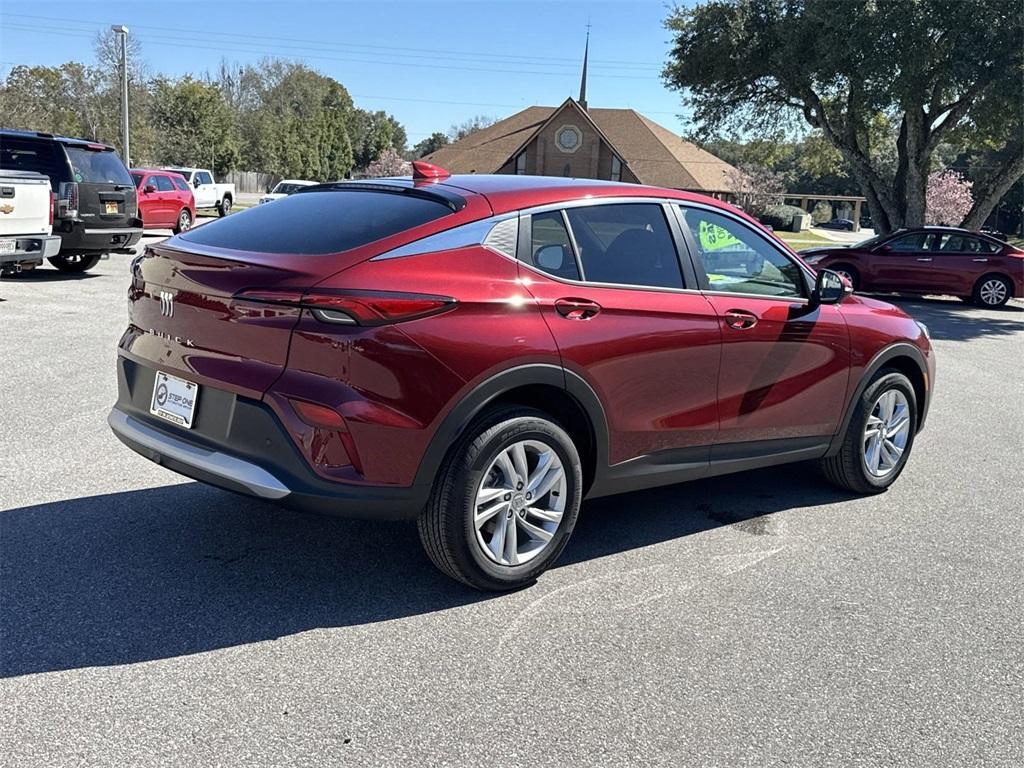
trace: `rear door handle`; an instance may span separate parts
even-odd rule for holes
[[[724,312],[725,323],[730,327],[737,330],[746,330],[752,328],[757,324],[758,320],[757,316],[752,313],[745,310],[738,310],[735,309]]]
[[[921,262],[931,262],[934,260],[933,259],[929,257],[930,258],[917,258],[916,261]]]
[[[554,303],[555,309],[562,316],[568,319],[575,320],[587,320],[598,314],[601,310],[600,305],[595,302],[586,299],[574,298],[559,298]]]
[[[976,263],[986,263],[988,262],[988,258],[975,258],[971,260]]]

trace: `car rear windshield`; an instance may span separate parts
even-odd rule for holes
[[[8,170],[35,171],[48,176],[55,191],[60,182],[69,180],[65,159],[54,141],[0,135],[0,168]]]
[[[74,146],[65,146],[66,151],[72,166],[74,180],[78,182],[101,183],[108,183],[126,185],[133,185],[133,180],[124,164],[115,152],[108,150],[96,150]]]
[[[347,189],[298,193],[281,199],[273,205],[258,206],[189,231],[181,236],[185,240],[201,245],[265,253],[329,254],[356,248],[440,218],[453,212],[447,204],[424,197],[396,193]]]

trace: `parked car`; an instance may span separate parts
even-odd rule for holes
[[[110,253],[133,253],[132,248],[142,236],[142,227],[137,215],[137,199],[133,181],[126,167],[112,147],[87,140],[54,136],[47,133],[0,129],[0,169],[34,171],[47,176],[58,201],[52,231],[62,238],[59,255],[48,258],[51,264],[64,272],[83,272],[95,266],[103,255]]]
[[[831,220],[817,224],[818,227],[828,229],[852,231],[855,229],[855,225],[852,220],[843,218],[833,218]]]
[[[267,203],[285,197],[298,191],[304,187],[316,185],[317,182],[305,180],[286,179],[278,182],[273,189],[259,199],[259,204]]]
[[[177,173],[155,169],[132,169],[131,174],[138,191],[139,211],[145,229],[172,229],[177,234],[190,229],[195,219],[195,205],[192,189],[184,177]]]
[[[108,423],[126,445],[175,472],[242,493],[307,509],[345,515],[417,519],[425,550],[442,572],[480,589],[510,589],[529,583],[555,561],[573,531],[582,499],[815,458],[832,481],[859,494],[885,491],[903,470],[928,409],[935,364],[926,329],[891,304],[853,295],[837,273],[814,272],[754,220],[719,201],[696,194],[623,183],[506,175],[456,176],[418,160],[412,178],[321,184],[150,246],[131,264],[130,325],[119,345],[118,399]]]
[[[53,216],[56,201],[47,176],[31,171],[14,171],[0,170],[0,276],[39,266],[44,259],[56,256],[60,248],[61,237],[52,234]]]
[[[944,294],[958,296],[986,307],[1002,307],[1012,296],[1024,297],[1024,251],[981,233],[950,227],[926,227],[918,229],[904,229],[888,235],[875,236],[853,246],[812,248],[801,251],[807,262],[817,268],[827,268],[842,274],[857,290],[895,292],[913,294]]]
[[[223,217],[229,214],[236,196],[234,183],[216,183],[211,171],[207,169],[180,167],[164,167],[164,171],[174,171],[182,176],[189,184],[193,191],[195,209],[215,209],[219,216]]]

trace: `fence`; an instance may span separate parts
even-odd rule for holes
[[[235,184],[236,192],[249,193],[263,193],[280,179],[278,175],[252,171],[233,171],[224,175],[219,181]]]

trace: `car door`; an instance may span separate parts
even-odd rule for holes
[[[838,305],[809,306],[810,278],[799,262],[770,240],[769,235],[737,216],[692,203],[679,207],[698,278],[717,314],[723,339],[718,391],[720,429],[713,456],[738,458],[826,444],[838,427],[843,413],[850,366],[849,332]]]
[[[157,174],[151,177],[151,181],[156,187],[156,192],[154,196],[156,201],[155,226],[166,227],[173,226],[177,216],[177,193],[168,175]]]
[[[919,230],[892,239],[876,247],[871,255],[872,285],[876,290],[918,293],[926,293],[938,290],[939,281],[935,270],[935,248],[937,233]]]
[[[519,253],[523,283],[535,297],[553,335],[566,368],[582,377],[602,400],[609,428],[609,463],[614,465],[639,457],[664,456],[663,464],[706,466],[709,448],[718,431],[717,386],[721,333],[713,307],[696,289],[692,267],[680,259],[677,249],[678,225],[667,205],[657,201],[602,203],[548,210],[524,217]]]
[[[976,282],[998,262],[998,252],[1000,248],[989,242],[973,235],[957,232],[944,232],[939,235],[934,263],[937,286],[945,293],[953,295],[970,296]]]
[[[194,178],[194,195],[196,207],[203,208],[213,207],[217,201],[217,190],[210,173],[206,171],[196,171]]]

